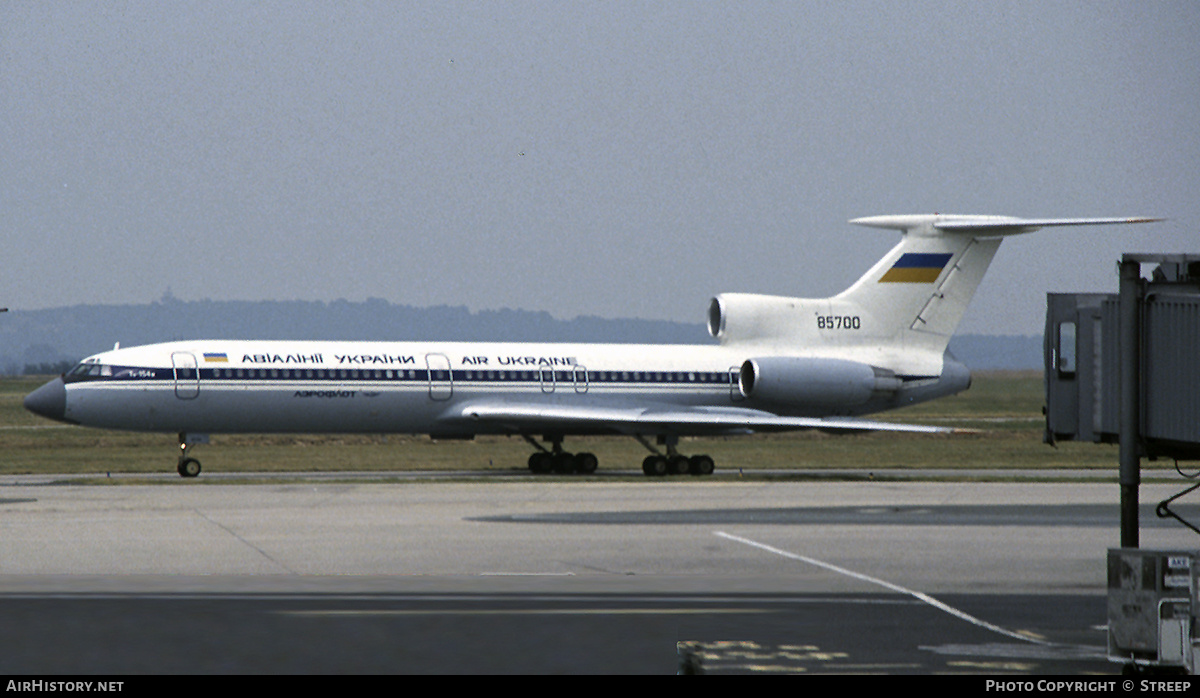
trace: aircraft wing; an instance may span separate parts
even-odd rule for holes
[[[441,416],[447,422],[486,423],[520,432],[571,428],[627,434],[648,433],[739,433],[809,429],[840,432],[884,431],[922,433],[948,433],[959,431],[954,428],[894,423],[845,417],[803,417],[781,416],[765,411],[741,408],[687,407],[671,405],[573,405],[553,403],[526,402],[477,401],[457,404]]]

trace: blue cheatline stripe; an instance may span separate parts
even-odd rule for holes
[[[333,369],[203,368],[199,370],[199,379],[207,381],[228,381],[272,383],[321,382],[327,383],[368,382],[414,383],[425,384],[430,381],[430,371],[422,369]],[[693,371],[589,371],[585,379],[588,384],[703,385],[729,387],[733,378],[729,372]],[[549,374],[534,370],[475,370],[455,369],[449,378],[456,383],[479,383],[536,384],[553,382],[564,385],[576,384],[575,371],[555,371],[552,380]],[[66,383],[85,382],[120,383],[130,381],[156,381],[195,380],[194,369],[180,369],[162,368],[114,367],[109,375],[67,375]],[[938,377],[904,375],[897,377],[906,382],[935,379]],[[447,370],[433,372],[433,381],[447,381]],[[580,371],[579,382],[584,380]]]
[[[418,369],[264,368],[146,368],[123,366],[106,367],[106,376],[98,364],[94,374],[69,374],[64,377],[67,383],[86,382],[106,382],[195,380],[197,371],[199,379],[207,381],[297,382],[315,382],[336,383],[359,382],[426,383],[431,380],[442,381],[449,379],[457,383],[482,383],[539,384],[551,382],[570,385],[585,380],[583,371],[568,370],[494,370],[456,369],[451,371]],[[729,372],[695,371],[590,371],[586,371],[586,382],[596,384],[718,385],[728,387],[733,379]]]

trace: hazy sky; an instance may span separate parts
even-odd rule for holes
[[[146,303],[170,291],[183,300],[361,300],[372,296],[403,304],[546,310],[560,318],[588,315],[702,322],[709,297],[724,290],[818,297],[842,291],[898,240],[895,233],[849,226],[848,218],[887,213],[953,212],[1045,217],[1157,215],[1172,221],[1140,227],[1049,230],[1005,241],[961,328],[962,332],[1040,334],[1047,291],[1116,291],[1115,263],[1123,252],[1200,252],[1200,2],[1173,2],[530,2],[6,2],[0,3],[0,305],[24,310],[84,303]]]

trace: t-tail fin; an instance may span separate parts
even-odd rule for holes
[[[1117,224],[1151,222],[1159,219],[1135,218],[1023,219],[1008,216],[930,215],[879,216],[853,219],[852,224],[902,231],[902,241],[857,282],[836,298],[871,309],[877,320],[892,325],[879,334],[900,339],[903,333],[916,333],[903,342],[942,352],[958,325],[1003,238],[1007,236],[1032,232],[1044,227]]]
[[[873,365],[904,366],[906,370],[920,371],[938,368],[947,345],[1004,237],[1034,231],[1044,227],[1140,223],[1161,220],[1153,218],[1026,219],[996,216],[922,214],[878,216],[854,219],[850,223],[900,231],[903,239],[846,291],[828,299],[805,299],[725,293],[715,298],[710,313],[710,329],[724,344],[750,342],[772,344],[793,353],[823,355],[836,348],[838,356],[862,354],[862,360]]]

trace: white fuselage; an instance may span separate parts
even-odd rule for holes
[[[539,424],[535,418],[521,424],[463,419],[454,411],[464,403],[531,404],[594,409],[622,409],[632,405],[654,407],[770,409],[773,414],[816,416],[861,414],[926,399],[938,376],[907,377],[911,395],[894,392],[852,405],[805,404],[777,405],[746,396],[739,383],[739,370],[754,351],[716,346],[395,342],[213,341],[178,342],[115,350],[90,357],[64,377],[67,396],[62,417],[67,421],[94,427],[169,432],[326,432],[419,433],[462,437],[477,433],[515,433],[550,429],[564,433],[615,433],[610,424]],[[711,424],[674,430],[685,434],[742,431]],[[965,389],[961,377],[954,390]],[[645,434],[665,430],[643,428]]]

